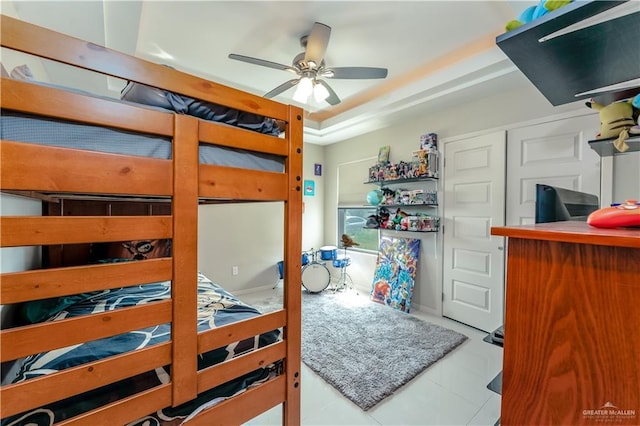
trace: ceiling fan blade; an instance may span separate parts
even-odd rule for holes
[[[263,66],[275,69],[289,71],[297,73],[296,69],[290,66],[269,61],[252,57],[236,54],[230,54],[227,56],[231,59],[237,60],[245,62],[252,64]]]
[[[321,23],[315,22],[310,34],[307,39],[307,43],[305,53],[305,63],[313,62],[315,65],[315,69],[319,67],[325,55],[331,32],[331,27]]]
[[[299,79],[292,79],[280,85],[264,95],[265,98],[272,98],[282,93],[292,87],[296,85],[299,81]]]
[[[345,79],[381,79],[387,77],[388,71],[386,68],[360,67],[338,67],[334,68],[326,69],[322,75],[328,78]]]
[[[336,105],[340,103],[341,101],[340,99],[335,92],[325,81],[317,79],[315,83],[320,84],[326,88],[329,93],[329,96],[324,100],[331,105]]]

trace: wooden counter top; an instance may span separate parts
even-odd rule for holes
[[[542,224],[491,228],[492,235],[508,237],[501,412],[500,424],[506,426],[539,425],[576,425],[595,426],[599,424],[640,425],[640,365],[638,361],[640,352],[640,279],[640,228],[612,229],[594,228],[583,222],[557,222]]]
[[[505,237],[547,241],[566,242],[582,244],[601,245],[616,247],[623,247],[640,248],[640,228],[596,228],[589,225],[585,222],[571,221],[546,223],[531,225],[512,226],[502,227],[491,227],[491,234]]]

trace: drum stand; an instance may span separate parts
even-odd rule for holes
[[[347,255],[347,246],[344,246],[344,257],[338,257],[333,260],[333,265],[335,269],[340,269],[340,273],[339,277],[331,289],[335,292],[354,289],[353,281],[349,275],[346,271],[346,268],[351,264],[351,259]]]
[[[282,281],[283,283],[284,273],[284,261],[280,261],[275,265],[277,266],[278,274],[278,279],[272,289],[273,290],[275,290]]]

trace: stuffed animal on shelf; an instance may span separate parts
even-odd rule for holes
[[[593,100],[585,104],[592,109],[598,110],[601,124],[600,132],[595,139],[600,139],[617,138],[613,143],[614,147],[620,152],[628,151],[629,147],[625,140],[629,138],[629,131],[635,124],[633,117],[633,109],[631,100],[615,102],[605,106]]]
[[[390,215],[388,209],[384,207],[379,207],[377,214],[368,216],[367,221],[365,227],[371,229],[381,228],[379,227],[385,228],[389,220]]]
[[[541,0],[537,5],[528,7],[519,15],[517,19],[508,22],[505,27],[506,31],[511,31],[525,24],[535,20],[548,13],[554,10],[556,10],[572,2],[572,0]]]
[[[393,219],[393,227],[392,229],[398,230],[402,230],[402,220],[408,216],[408,214],[400,209],[401,208],[398,208]]]
[[[415,176],[419,177],[424,176],[428,176],[429,172],[428,155],[428,150],[419,150],[414,152],[413,151],[413,155],[418,158],[417,167],[415,174]]]
[[[631,103],[634,109],[634,115],[636,119],[637,124],[632,127],[629,129],[629,133],[633,135],[640,135],[640,93],[631,99]]]

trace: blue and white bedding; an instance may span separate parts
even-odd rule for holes
[[[16,383],[92,361],[160,343],[170,340],[170,324],[162,324],[148,328],[31,356],[27,358],[11,383]],[[1,420],[1,425],[50,425],[113,401],[169,381],[170,368],[160,368],[26,413]],[[67,296],[57,308],[50,298],[47,303],[35,302],[30,306],[31,312],[45,309],[51,315],[47,321],[52,321],[143,304],[170,298],[171,284],[169,281],[76,295],[71,305]],[[198,331],[203,331],[259,315],[259,311],[243,302],[202,275],[198,274]],[[164,422],[175,422],[185,418],[204,403],[220,398],[224,399],[242,391],[252,384],[265,380],[270,376],[272,368],[264,368],[200,394],[196,399],[177,407],[167,408],[130,424],[142,426],[160,425]],[[279,329],[202,354],[198,358],[198,369],[204,368],[277,341],[282,337]]]

